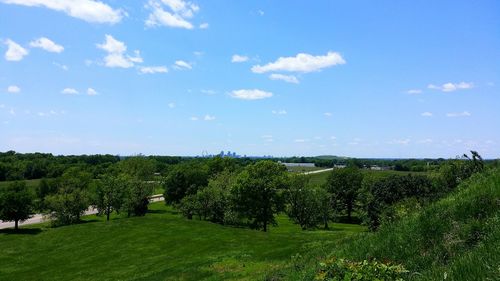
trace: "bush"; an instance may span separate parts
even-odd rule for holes
[[[332,257],[320,263],[320,267],[319,271],[316,275],[315,279],[325,281],[343,281],[386,280],[402,280],[409,272],[401,265],[381,262],[374,260],[369,261],[365,260],[361,262],[352,261],[345,259],[339,259]]]

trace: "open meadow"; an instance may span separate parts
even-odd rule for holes
[[[335,246],[336,241],[348,237],[352,234],[365,231],[365,227],[343,224],[333,224],[330,230],[303,231],[296,225],[291,223],[287,217],[282,215],[278,217],[278,227],[272,227],[268,233],[249,229],[225,226],[203,221],[185,219],[163,203],[152,203],[146,217],[114,217],[108,223],[101,217],[92,216],[84,217],[81,224],[51,228],[46,225],[35,225],[23,227],[20,234],[14,234],[13,230],[0,230],[0,280],[223,280],[257,280],[268,272],[282,268],[287,265],[293,255],[310,252],[323,253]]]

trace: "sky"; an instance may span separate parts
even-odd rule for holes
[[[392,158],[455,157],[474,149],[487,158],[500,158],[500,1],[472,1],[464,0],[442,1],[339,1],[127,0],[0,0],[0,151],[43,152],[56,154],[187,155],[217,154],[222,150],[246,155],[300,156],[333,155],[355,157]]]

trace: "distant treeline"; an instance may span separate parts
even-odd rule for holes
[[[64,156],[45,153],[18,153],[14,151],[0,152],[0,181],[28,180],[46,178],[56,178],[62,176],[69,168],[76,168],[81,171],[89,173],[95,178],[127,159],[139,158],[146,159],[152,176],[156,173],[162,175],[167,175],[173,166],[181,163],[190,162],[205,164],[209,163],[212,158],[169,156],[132,156],[126,157],[108,154],[100,155],[74,155]],[[371,168],[375,166],[386,169],[417,172],[430,171],[435,171],[448,160],[442,158],[436,159],[363,159],[328,156],[320,156],[316,157],[297,157],[275,158],[268,160],[292,163],[313,163],[319,167],[332,167],[339,165],[354,166],[360,168]],[[234,163],[242,167],[260,160],[248,158],[229,158]],[[500,166],[499,160],[485,160],[485,165]]]
[[[333,167],[337,165],[355,166],[359,168],[370,168],[375,166],[392,170],[399,171],[424,172],[429,171],[437,171],[441,165],[451,159],[438,158],[436,159],[427,158],[419,159],[389,159],[367,158],[354,158],[331,156],[317,156],[315,157],[292,157],[274,158],[274,160],[289,163],[313,163],[318,167]],[[488,165],[499,166],[500,164],[499,159],[495,160],[483,160]],[[457,159],[464,157],[462,156],[457,156]]]

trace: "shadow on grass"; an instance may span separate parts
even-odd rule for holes
[[[352,218],[350,219],[346,216],[340,216],[335,219],[335,222],[349,224],[361,224],[362,221],[361,218],[354,216],[350,217]]]
[[[101,220],[95,219],[86,219],[78,222],[76,222],[69,224],[64,224],[58,223],[55,221],[51,224],[50,225],[51,228],[56,228],[68,226],[75,225],[77,225],[91,223],[99,222]]]
[[[148,210],[147,214],[148,213],[153,214],[162,214],[169,213],[175,214],[179,213],[175,211],[161,210]]]
[[[38,228],[25,228],[27,229],[21,228],[17,230],[9,228],[10,229],[2,229],[0,230],[0,234],[15,235],[34,235],[38,234],[42,232],[42,229]]]

